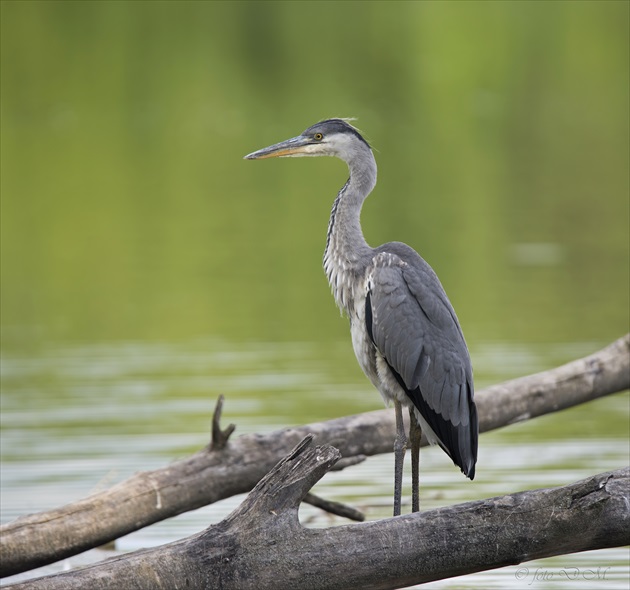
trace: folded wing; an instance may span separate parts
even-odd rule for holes
[[[375,256],[369,283],[366,305],[366,327],[378,351],[385,359],[396,379],[435,434],[443,448],[468,477],[473,480],[477,453],[477,422],[472,371],[468,350],[456,315],[436,275],[427,263],[414,251],[403,244],[388,244],[389,248]]]

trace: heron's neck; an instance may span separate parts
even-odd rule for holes
[[[350,177],[335,199],[331,213],[323,262],[326,274],[338,306],[349,314],[351,313],[354,299],[354,287],[358,284],[357,280],[364,272],[371,250],[363,235],[360,223],[360,215],[363,202],[375,186],[376,180],[376,164],[371,150],[366,149],[361,158],[348,161]]]

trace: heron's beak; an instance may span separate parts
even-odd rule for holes
[[[308,146],[312,145],[310,137],[298,136],[259,150],[244,156],[244,159],[263,159],[275,157],[296,157],[308,155]]]

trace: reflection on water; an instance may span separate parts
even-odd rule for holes
[[[2,445],[1,516],[3,524],[22,514],[53,508],[106,488],[140,470],[157,469],[207,444],[214,398],[222,392],[226,397],[223,421],[237,424],[236,436],[247,432],[262,432],[381,407],[380,397],[360,375],[356,380],[338,380],[339,365],[356,362],[340,343],[336,356],[305,343],[281,344],[262,343],[229,347],[227,343],[204,340],[177,344],[137,343],[59,347],[37,358],[5,355],[2,359]],[[628,395],[621,393],[581,407],[481,436],[478,476],[472,483],[462,477],[440,450],[432,448],[422,452],[422,504],[425,509],[533,488],[561,485],[598,472],[615,469],[628,463]],[[359,506],[371,520],[390,516],[392,500],[393,456],[383,454],[342,472],[329,473],[315,488],[320,495]],[[480,385],[551,367],[599,348],[596,344],[530,346],[489,343],[472,352]],[[243,499],[240,495],[133,533],[116,542],[121,552],[160,544],[192,534],[225,517]],[[629,570],[622,550],[608,550],[580,556],[571,556],[527,564],[531,577],[539,566],[555,571],[563,567],[611,567],[605,588],[616,588]],[[513,567],[459,579],[456,584],[497,588],[522,586]],[[306,526],[330,526],[340,522],[304,505],[300,515]],[[95,551],[69,563],[101,558],[102,554]],[[453,582],[439,582],[434,587],[452,587]],[[44,570],[58,570],[62,563]]]

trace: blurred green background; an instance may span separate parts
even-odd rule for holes
[[[348,172],[336,159],[243,161],[243,154],[295,135],[320,118],[352,116],[375,148],[380,181],[363,209],[363,230],[370,245],[399,239],[413,246],[436,270],[459,315],[471,351],[477,386],[551,367],[593,351],[629,330],[629,2],[73,2],[1,1],[1,126],[2,520],[85,496],[99,480],[115,481],[141,468],[158,467],[204,444],[214,397],[226,393],[225,421],[237,422],[237,433],[268,430],[383,407],[353,357],[347,321],[339,317],[321,266],[330,207]],[[424,506],[568,481],[627,462],[628,394],[482,437],[477,480],[468,486],[439,450],[427,452]],[[330,483],[325,496],[382,507],[368,517],[391,513],[391,456]],[[203,523],[196,519],[159,533],[160,543],[199,529]],[[515,576],[497,576],[483,586],[510,587]],[[606,559],[618,568],[627,558],[608,553]],[[151,544],[143,530],[138,545]]]
[[[4,351],[49,340],[177,339],[210,334],[237,340],[327,340],[345,337],[348,327],[339,320],[320,266],[331,203],[346,177],[345,165],[335,160],[243,162],[244,153],[297,134],[318,119],[351,115],[377,149],[380,182],[363,210],[364,233],[372,245],[399,239],[415,247],[436,269],[454,303],[470,342],[507,338],[515,341],[608,340],[627,330],[628,319],[628,4],[623,2],[294,2],[2,2],[2,343]]]

